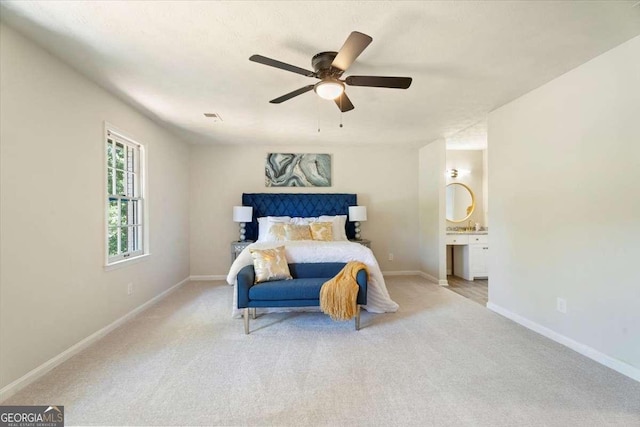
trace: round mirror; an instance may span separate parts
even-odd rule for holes
[[[452,183],[447,185],[446,190],[446,219],[451,222],[462,222],[468,219],[475,209],[475,198],[474,194],[470,188],[464,184],[460,183]]]

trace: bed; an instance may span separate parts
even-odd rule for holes
[[[369,272],[369,282],[366,305],[361,307],[370,312],[380,313],[397,311],[398,305],[390,297],[376,258],[370,249],[358,243],[347,240],[329,241],[300,240],[294,241],[263,241],[258,239],[260,230],[258,218],[277,217],[306,218],[328,216],[348,216],[348,207],[357,205],[357,195],[345,193],[328,194],[324,193],[311,194],[303,193],[297,194],[285,193],[243,193],[242,204],[253,208],[253,221],[246,224],[247,240],[257,240],[242,251],[233,263],[227,277],[227,282],[231,285],[237,286],[236,280],[238,272],[245,266],[254,263],[250,253],[251,248],[263,249],[284,246],[288,263],[336,262],[360,261],[367,265]],[[355,239],[355,229],[353,223],[346,221],[344,227],[344,234],[347,239]],[[233,317],[241,317],[242,313],[237,307],[237,288],[234,288],[234,297],[232,311]],[[264,312],[302,310],[298,309],[273,308],[275,309],[263,309]],[[314,308],[302,308],[308,312]]]

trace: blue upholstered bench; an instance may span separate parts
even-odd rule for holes
[[[249,308],[255,320],[255,308],[294,307],[300,307],[319,306],[319,296],[322,285],[328,280],[336,276],[346,264],[342,263],[294,263],[288,265],[293,279],[264,282],[254,285],[255,275],[253,265],[244,266],[237,275],[237,300],[238,308],[243,310],[245,333],[249,334]],[[363,269],[357,273],[356,279],[359,287],[357,299],[357,313],[355,319],[355,329],[360,330],[360,306],[367,303],[367,271]]]

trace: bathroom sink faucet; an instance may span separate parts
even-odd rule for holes
[[[469,220],[468,223],[467,231],[473,231],[475,229],[473,225],[472,226],[473,222],[472,220]]]

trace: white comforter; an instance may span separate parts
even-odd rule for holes
[[[236,278],[238,273],[244,266],[252,264],[253,260],[249,251],[252,248],[261,249],[272,248],[284,245],[286,249],[286,255],[288,263],[323,262],[337,262],[360,261],[367,265],[369,273],[369,277],[367,297],[367,305],[363,306],[367,311],[376,313],[395,312],[399,306],[390,297],[383,277],[376,259],[371,250],[360,244],[346,241],[321,242],[317,241],[289,241],[285,242],[257,242],[249,245],[241,252],[233,263],[226,280],[230,285],[234,285],[233,317],[241,317],[241,312],[237,307],[237,283]],[[262,310],[268,311],[287,311],[292,309],[278,308]]]

